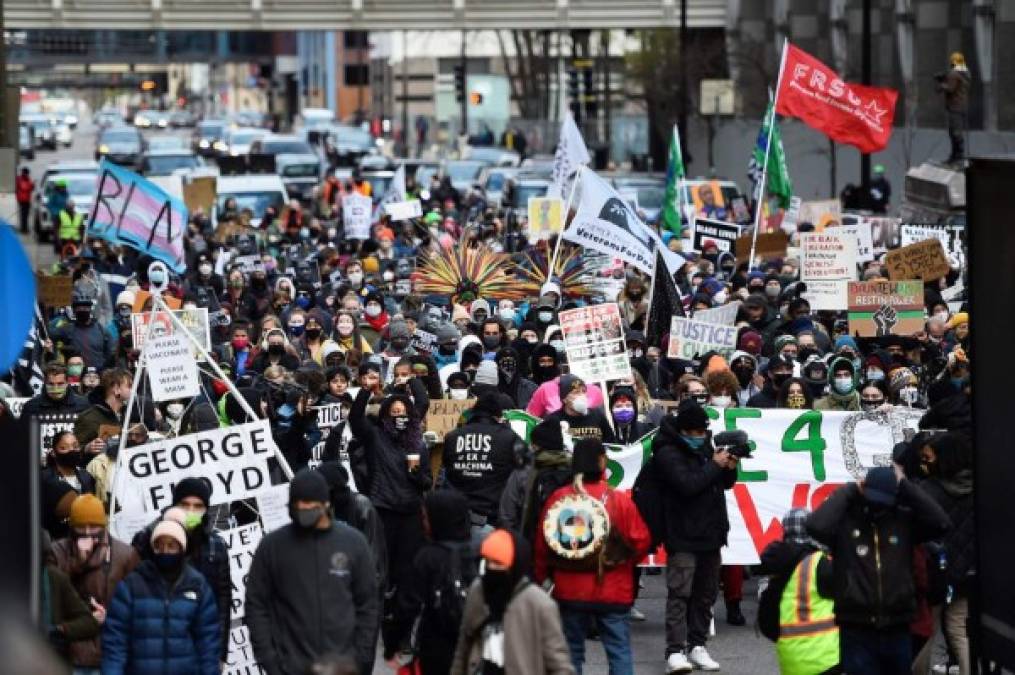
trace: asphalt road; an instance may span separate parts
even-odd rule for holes
[[[716,635],[708,646],[710,653],[723,667],[722,672],[732,675],[768,675],[778,672],[773,645],[757,633],[753,627],[756,611],[756,581],[750,580],[745,583],[743,610],[748,620],[748,626],[736,628],[725,623],[725,611],[721,598],[716,606]],[[663,575],[643,575],[644,585],[636,606],[648,617],[645,622],[632,622],[632,638],[636,675],[658,675],[665,672],[663,653],[665,645],[664,630],[665,585]],[[76,131],[72,147],[54,152],[38,152],[34,161],[21,163],[30,167],[33,176],[40,176],[45,167],[58,160],[92,159],[95,143],[95,130],[88,121],[83,121]],[[48,243],[39,245],[31,234],[20,237],[36,269],[48,268],[55,258],[52,246]],[[585,673],[589,675],[606,675],[608,671],[604,652],[599,641],[588,641]],[[17,211],[12,195],[0,195],[0,215],[15,225],[17,220]],[[379,662],[373,672],[379,675],[392,673],[385,664]],[[181,130],[161,133],[189,134],[189,130]]]

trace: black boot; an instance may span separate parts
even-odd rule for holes
[[[731,601],[726,603],[726,609],[727,615],[726,620],[729,625],[736,626],[743,626],[746,624],[746,620],[741,610],[739,601]]]

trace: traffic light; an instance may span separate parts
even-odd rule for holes
[[[463,65],[457,65],[453,67],[455,94],[456,102],[461,103],[465,98],[465,91],[466,87],[465,78],[465,71]]]
[[[483,102],[484,98],[481,92],[476,91],[472,91],[469,95],[469,100],[470,104],[474,106],[480,106]]]
[[[151,79],[147,79],[141,81],[139,85],[140,90],[146,92],[150,92],[154,91],[158,87],[155,81]]]
[[[567,71],[567,92],[568,98],[572,101],[577,101],[579,98],[579,81],[578,72],[572,69]]]

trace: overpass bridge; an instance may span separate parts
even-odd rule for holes
[[[30,29],[125,30],[391,30],[582,29],[679,27],[681,0],[243,0],[33,0],[3,0],[2,9],[6,30]],[[690,28],[724,28],[729,0],[687,0],[687,23]]]

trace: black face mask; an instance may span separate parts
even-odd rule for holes
[[[481,578],[481,582],[486,603],[492,616],[498,619],[502,617],[511,598],[515,584],[514,575],[508,570],[496,570],[486,569]]]
[[[791,377],[790,373],[773,373],[769,376],[774,386],[777,390],[781,388],[784,383]]]
[[[307,329],[305,332],[306,337],[310,339],[314,340],[318,339],[321,335],[322,330],[318,328],[316,329]]]
[[[407,349],[409,345],[409,341],[404,338],[396,338],[391,341],[391,346],[394,350],[399,351],[403,351]]]
[[[277,357],[277,356],[281,356],[284,352],[284,346],[277,344],[269,344],[268,349],[269,355]]]
[[[62,453],[55,453],[54,455],[56,463],[62,467],[67,468],[74,468],[79,465],[82,457],[82,451],[72,451],[74,452]]]
[[[80,324],[84,324],[88,323],[91,319],[92,314],[91,310],[85,309],[87,310],[75,310],[74,314],[75,316],[75,321]]]
[[[441,356],[452,356],[457,353],[457,349],[456,345],[439,345],[438,351]]]
[[[486,349],[490,350],[494,349],[499,345],[501,340],[500,336],[495,336],[485,335],[482,339],[483,344]]]
[[[741,388],[747,387],[754,373],[753,368],[746,366],[735,366],[731,369],[736,376]]]
[[[517,372],[517,368],[516,363],[512,360],[504,359],[500,364],[500,369],[503,374],[509,379],[513,378]]]
[[[551,380],[558,376],[560,373],[560,368],[557,364],[550,366],[542,366],[536,365],[533,371],[533,379],[536,384],[541,384]]]

